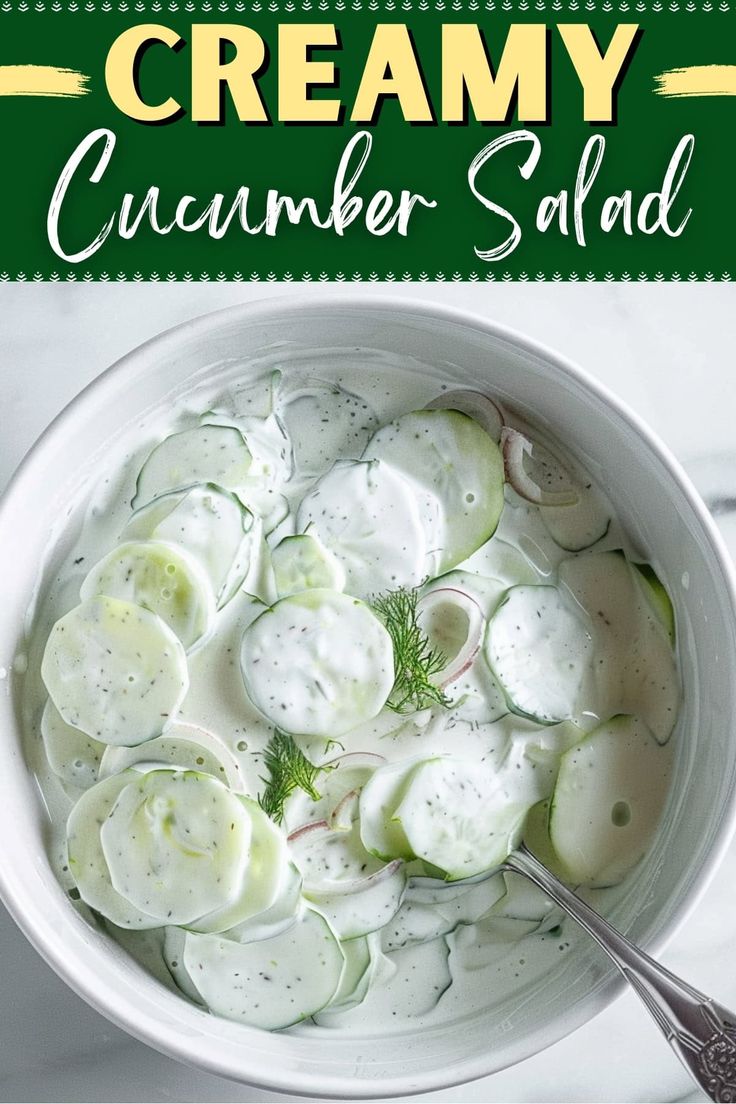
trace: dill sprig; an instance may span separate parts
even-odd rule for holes
[[[423,633],[418,623],[417,614],[418,588],[402,588],[392,591],[388,591],[374,597],[371,604],[382,620],[389,634],[393,645],[395,682],[387,703],[388,707],[398,713],[415,712],[435,703],[447,707],[451,702],[440,688],[431,681],[432,677],[446,666],[447,659],[440,650],[432,647],[427,636]]]
[[[269,778],[260,777],[265,784],[265,789],[258,799],[259,804],[266,814],[276,823],[281,823],[283,819],[285,802],[294,790],[300,788],[315,802],[321,797],[314,784],[317,777],[325,768],[316,766],[306,758],[295,742],[292,736],[276,729],[263,753],[263,763],[269,773]]]

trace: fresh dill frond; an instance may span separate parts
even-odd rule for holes
[[[433,648],[418,624],[417,613],[418,589],[401,587],[393,591],[387,591],[373,598],[371,604],[385,625],[393,645],[395,682],[387,703],[388,707],[398,713],[415,712],[435,703],[447,707],[451,702],[441,689],[430,680],[446,666],[446,657],[439,649]]]
[[[276,823],[281,823],[283,819],[285,802],[293,791],[300,788],[314,801],[320,800],[320,794],[315,787],[316,778],[325,768],[316,766],[307,759],[297,745],[292,736],[279,730],[275,730],[263,754],[263,762],[269,774],[268,778],[261,777],[261,781],[265,783],[265,789],[258,799],[259,804],[265,813]]]

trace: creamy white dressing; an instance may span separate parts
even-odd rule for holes
[[[470,814],[476,825],[485,793],[509,811],[527,809],[552,794],[561,756],[615,710],[653,702],[659,718],[677,699],[676,671],[662,663],[632,682],[620,659],[635,637],[635,657],[646,666],[645,644],[660,631],[642,595],[626,614],[630,623],[603,656],[584,618],[596,619],[599,609],[584,609],[579,648],[569,659],[582,670],[574,708],[552,725],[513,713],[484,643],[469,668],[445,688],[449,701],[400,716],[382,704],[391,688],[380,624],[340,615],[341,604],[401,585],[414,586],[438,574],[448,522],[441,497],[453,480],[413,481],[388,459],[366,464],[362,454],[379,427],[435,398],[442,386],[371,355],[372,371],[346,371],[338,354],[327,352],[323,379],[297,357],[280,373],[230,369],[228,387],[214,393],[201,386],[182,400],[180,411],[160,411],[127,433],[101,479],[71,504],[33,620],[23,704],[29,762],[36,771],[51,820],[51,854],[61,882],[76,900],[80,894],[69,866],[65,829],[68,814],[93,780],[134,777],[115,808],[130,821],[139,818],[151,837],[140,854],[124,854],[125,833],[109,827],[94,853],[115,850],[113,894],[153,867],[177,882],[171,866],[196,874],[197,858],[222,830],[231,792],[209,814],[197,806],[176,822],[199,837],[195,848],[164,832],[173,796],[165,774],[150,798],[129,767],[170,766],[223,773],[231,790],[254,797],[263,790],[263,755],[276,719],[267,701],[243,684],[243,639],[269,667],[267,698],[281,696],[282,727],[299,734],[299,745],[316,765],[345,752],[367,753],[368,764],[353,764],[350,786],[358,790],[380,763],[448,757],[461,763],[446,791],[456,803],[466,768],[476,768]],[[407,1022],[440,1024],[532,985],[567,947],[551,902],[496,875],[462,892],[415,864],[397,880],[370,889],[377,930],[352,940],[340,985],[345,1006],[315,1008],[316,1018],[292,1030],[379,1033]],[[92,567],[114,554],[121,541],[176,541],[179,527],[211,580],[213,604],[188,627],[187,693],[179,704],[171,670],[161,696],[169,730],[132,754],[70,729],[73,707],[65,700],[63,718],[50,704],[38,670],[51,627],[80,602],[80,588]],[[181,509],[182,493],[157,513],[156,470],[149,473],[155,503],[147,507],[139,472],[157,441],[204,424],[239,429],[253,458],[247,474],[222,465],[217,470],[245,484],[240,496],[250,511],[240,541],[238,509],[221,500],[221,544],[207,548],[207,516],[217,509],[202,491],[189,492],[194,510]],[[553,539],[539,510],[507,486],[500,522],[494,535],[462,562],[451,561],[447,585],[463,588],[479,605],[487,624],[509,587],[555,584],[558,568],[571,555]],[[328,602],[331,616],[306,649],[300,638],[313,631],[311,621],[292,634],[268,635],[266,618],[251,628],[280,595],[269,554],[286,536],[307,531],[316,536],[339,565],[343,593]],[[169,970],[164,964],[164,931],[155,930],[108,929],[156,976],[168,983],[188,960],[217,964],[201,996],[216,1013],[245,1016],[242,984],[223,972],[235,952],[218,927],[182,943],[169,935]],[[169,902],[175,919],[225,909],[243,939],[256,921],[227,909],[234,887],[227,880],[208,896],[204,881],[188,911],[177,897]],[[275,890],[263,899],[262,953],[280,939],[288,972],[299,947],[289,935],[289,911]],[[333,811],[297,792],[285,812],[289,830]],[[633,559],[626,535],[609,506],[610,525],[594,551],[622,549]],[[359,833],[343,876],[375,873],[386,862],[371,855],[362,863]],[[420,790],[414,790],[403,811],[412,817],[411,834],[424,838]],[[302,910],[298,922],[316,947],[322,937],[321,923]],[[322,902],[332,925],[360,926],[361,918],[330,907]],[[655,749],[658,778],[669,775],[671,744]],[[125,723],[114,713],[111,742],[124,743]],[[337,771],[330,792],[337,804],[348,795]],[[258,977],[259,941],[249,943],[249,969]],[[204,731],[202,763],[192,751],[198,729]],[[136,887],[132,909],[145,913],[146,898]],[[558,662],[554,640],[546,639],[547,664]],[[336,968],[333,947],[325,951],[324,970]],[[278,1008],[267,1026],[289,1026]],[[330,851],[328,878],[334,880],[339,860]],[[351,683],[358,705],[351,724]],[[88,582],[83,593],[89,602],[97,589]],[[438,854],[450,862],[446,837]],[[208,455],[200,449],[198,461],[206,472]],[[331,995],[326,979],[320,991],[327,1003]],[[107,916],[120,923],[126,908]],[[293,900],[294,873],[286,879]]]

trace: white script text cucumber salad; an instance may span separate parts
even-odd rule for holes
[[[652,846],[668,794],[680,693],[672,602],[654,567],[637,555],[605,496],[569,449],[493,397],[413,378],[302,374],[296,369],[242,374],[218,394],[189,400],[126,438],[126,450],[64,525],[65,547],[36,607],[23,702],[29,755],[50,812],[52,859],[75,907],[116,939],[157,978],[208,1013],[270,1030],[371,1031],[408,1022],[440,1023],[515,985],[526,964],[566,948],[564,919],[543,893],[501,867],[522,839],[568,883],[595,897],[621,884]]]

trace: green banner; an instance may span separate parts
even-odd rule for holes
[[[729,164],[731,131],[736,112],[736,36],[730,3],[527,0],[271,0],[267,2],[9,2],[0,3],[0,116],[6,153],[0,210],[0,279],[482,280],[525,279],[730,279],[736,235]]]

